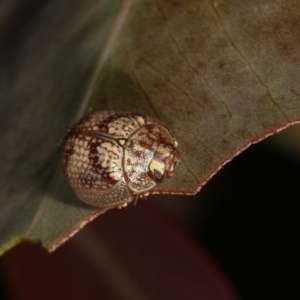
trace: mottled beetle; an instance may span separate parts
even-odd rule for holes
[[[166,178],[173,176],[176,167],[179,161],[179,156],[177,150],[177,142],[163,125],[159,124],[142,114],[108,111],[100,111],[91,114],[84,118],[69,131],[66,138],[63,154],[63,164],[66,177],[77,196],[84,202],[97,207],[120,207],[125,206],[133,200],[148,195],[150,190],[154,188],[156,184]]]

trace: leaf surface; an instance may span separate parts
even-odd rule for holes
[[[37,240],[50,250],[54,249],[95,217],[105,211],[96,210],[81,203],[75,197],[63,177],[60,160],[61,143],[69,125],[91,110],[110,109],[142,112],[155,118],[166,125],[177,139],[182,160],[174,177],[157,186],[153,193],[196,193],[211,176],[227,162],[251,144],[299,121],[300,111],[299,63],[300,59],[299,34],[300,17],[298,13],[300,5],[297,1],[246,0],[218,1],[199,0],[179,1],[174,0],[140,1],[127,0],[49,1],[40,2],[32,0],[25,4],[16,0],[3,2],[0,17],[0,84],[1,142],[0,199],[2,207],[0,214],[0,242],[4,251],[23,239]]]

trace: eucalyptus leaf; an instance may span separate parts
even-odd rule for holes
[[[51,251],[83,227],[88,222],[105,211],[92,208],[77,200],[64,178],[61,165],[61,147],[64,136],[70,125],[90,111],[99,110],[117,110],[141,112],[153,117],[167,126],[179,142],[181,162],[174,177],[157,186],[152,193],[194,194],[227,162],[250,145],[290,125],[298,122],[300,117],[300,78],[299,15],[300,3],[296,1],[247,0],[198,0],[178,1],[174,0],[138,1],[129,0],[45,1],[6,1],[0,3],[0,114],[1,141],[0,158],[1,163],[0,178],[0,239],[2,253],[23,239],[39,241]]]

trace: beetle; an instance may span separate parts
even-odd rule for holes
[[[77,196],[85,203],[102,208],[113,207],[123,207],[135,199],[147,196],[152,189],[165,178],[169,178],[174,175],[175,169],[179,162],[178,144],[176,140],[165,127],[143,114],[138,113],[107,111],[97,111],[87,116],[77,123],[67,134],[63,150],[63,167],[67,180]]]

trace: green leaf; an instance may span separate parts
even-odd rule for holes
[[[256,1],[237,0],[231,1],[204,0],[172,1],[163,0],[151,1],[116,0],[60,1],[6,1],[1,4],[0,25],[0,79],[1,144],[0,199],[1,203],[0,222],[0,240],[2,252],[24,239],[39,241],[51,251],[66,240],[89,221],[104,211],[94,209],[79,202],[70,190],[62,173],[60,153],[62,140],[70,124],[91,110],[106,109],[143,112],[163,122],[177,139],[182,159],[175,176],[157,187],[154,193],[173,193],[192,194],[197,192],[209,178],[227,162],[251,144],[299,121],[300,112],[299,61],[300,56],[299,37],[299,2],[291,0],[282,2],[268,0]]]

